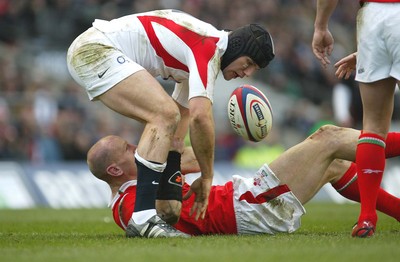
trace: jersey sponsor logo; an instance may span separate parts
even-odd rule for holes
[[[117,62],[120,64],[122,64],[126,62],[126,60],[124,56],[120,56],[117,58]]]
[[[361,170],[364,172],[362,173],[369,174],[376,174],[383,173],[383,171],[381,170],[365,169]]]
[[[253,180],[253,185],[256,186],[261,186],[261,178],[257,177],[256,176]]]
[[[98,74],[98,77],[101,78],[105,75],[105,73],[111,68],[107,68],[106,70],[101,73]]]

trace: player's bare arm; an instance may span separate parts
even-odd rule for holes
[[[195,213],[195,219],[204,218],[207,209],[210,190],[214,173],[214,154],[215,142],[214,121],[212,111],[212,103],[207,97],[195,97],[189,100],[190,118],[189,126],[190,128],[190,136],[193,149],[201,170],[201,177],[197,179],[199,181],[196,187],[190,187],[194,190],[183,197],[186,199],[193,193],[195,193],[195,202],[191,210],[191,215]]]
[[[181,170],[182,174],[196,173],[201,171],[200,168],[199,164],[197,160],[192,147],[185,147],[182,154],[181,163]]]
[[[338,0],[317,0],[317,8],[315,21],[314,26],[314,33],[312,43],[312,50],[314,54],[323,66],[326,67],[330,62],[329,57],[333,51],[334,40],[328,28],[329,19],[336,7]]]
[[[172,139],[171,151],[176,151],[182,154],[184,149],[184,140],[188,130],[189,122],[189,109],[184,107],[175,101],[175,103],[178,107],[180,114],[180,120],[176,129],[173,140]]]

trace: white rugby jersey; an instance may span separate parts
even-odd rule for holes
[[[109,21],[95,19],[93,27],[103,32],[112,43],[127,56],[143,67],[154,76],[160,76],[165,79],[171,78],[177,82],[173,96],[183,105],[187,107],[187,101],[191,98],[197,96],[206,96],[212,101],[215,80],[220,70],[220,60],[227,47],[228,41],[228,32],[221,30],[190,15],[176,10],[158,10],[126,16]]]

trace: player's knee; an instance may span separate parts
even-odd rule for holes
[[[175,103],[170,103],[166,105],[164,105],[159,109],[161,110],[156,110],[154,114],[150,117],[149,118],[148,123],[159,130],[159,132],[166,134],[170,134],[172,136],[174,134],[179,122],[181,118],[179,110]]]
[[[316,131],[311,135],[307,138],[309,139],[315,143],[317,143],[319,148],[324,148],[332,153],[339,149],[343,144],[342,139],[345,135],[345,128],[332,125],[325,125],[323,126],[322,126]]]
[[[166,126],[171,127],[174,129],[176,128],[181,118],[181,116],[178,108],[175,103],[171,103],[170,105],[166,106],[164,106],[161,112],[159,117],[160,122],[157,123],[164,123]]]
[[[355,146],[351,145],[356,145],[357,139],[359,135],[359,131],[349,128],[343,127],[339,127],[332,125],[324,125],[311,135],[308,139],[310,139],[309,142],[314,144],[316,148],[323,151],[327,157],[336,158],[347,159],[352,160],[355,155]]]
[[[337,137],[340,136],[341,131],[343,128],[332,125],[323,125],[309,137],[310,139],[317,140],[324,140],[322,141],[327,142],[331,141],[335,142],[337,141]]]

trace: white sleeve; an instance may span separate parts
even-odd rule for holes
[[[172,97],[177,103],[186,108],[190,107],[189,106],[188,100],[189,96],[189,89],[188,80],[184,80],[184,81],[175,84],[175,86],[174,90],[172,94]]]

